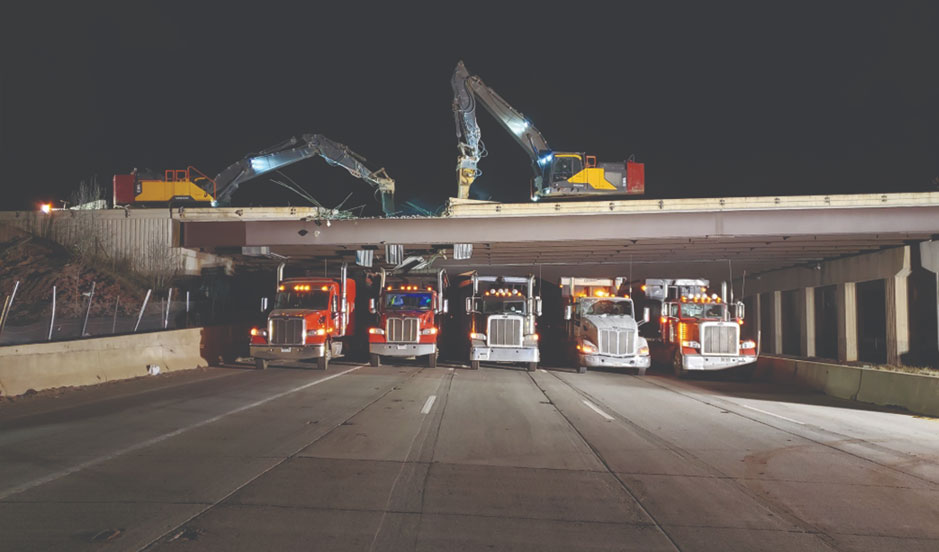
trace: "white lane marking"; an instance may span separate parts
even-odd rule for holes
[[[610,421],[614,420],[614,418],[589,401],[584,399],[582,402],[591,409],[603,417],[607,420]]]
[[[543,369],[540,369],[539,367],[539,371],[543,373],[547,373],[547,371]]]
[[[4,500],[9,497],[91,467],[115,458],[161,442],[189,431],[215,422],[228,416],[242,412],[341,376],[359,369],[366,365],[352,368],[271,396],[187,426],[129,446],[112,453],[79,464],[26,483],[8,490],[0,492],[0,500]]]
[[[794,423],[801,425],[806,425],[805,423],[800,421],[777,414],[763,410],[750,406],[744,404],[740,404],[740,406],[768,415],[772,416]]]
[[[428,414],[430,411],[436,399],[436,395],[430,395],[426,401],[421,411],[422,414]]]

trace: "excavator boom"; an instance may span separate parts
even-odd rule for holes
[[[389,177],[383,168],[373,172],[364,165],[365,159],[346,146],[319,134],[304,134],[300,138],[294,137],[284,142],[245,158],[231,165],[219,173],[215,178],[217,192],[216,203],[222,205],[230,204],[231,197],[241,184],[258,176],[315,156],[322,157],[328,164],[341,167],[357,178],[364,180],[374,187],[381,197],[382,210],[387,217],[395,213],[394,201],[395,181]]]

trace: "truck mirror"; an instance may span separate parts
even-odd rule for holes
[[[445,314],[449,312],[449,304],[448,299],[444,299],[443,302],[443,311],[441,311]]]
[[[465,309],[466,313],[472,313],[473,311],[473,298],[471,297],[467,297],[465,301]]]
[[[267,311],[268,307],[269,300],[268,297],[261,297],[260,304],[260,311],[263,312]]]
[[[737,318],[742,319],[746,318],[745,317],[745,306],[743,302],[737,302],[736,305],[736,310],[735,314]]]
[[[649,307],[645,307],[643,311],[643,322],[646,323],[650,321],[651,316],[650,309]]]
[[[565,305],[564,318],[566,320],[571,320],[572,316],[572,307],[571,305],[567,305],[566,307]]]
[[[370,298],[369,301],[369,311],[372,315],[376,313],[376,302],[374,298]]]
[[[542,300],[540,297],[536,297],[535,300],[535,310],[536,314],[538,317],[542,316]]]
[[[332,296],[331,305],[331,309],[334,313],[338,311],[338,297],[336,296]]]

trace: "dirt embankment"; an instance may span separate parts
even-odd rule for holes
[[[95,282],[94,300],[92,304],[91,315],[112,314],[118,297],[120,314],[133,314],[139,307],[146,293],[145,285],[134,281],[134,274],[120,269],[103,269],[96,267],[94,262],[86,262],[58,243],[23,232],[11,231],[13,238],[0,243],[0,307],[6,296],[11,293],[16,281],[20,282],[10,316],[10,323],[30,323],[46,317],[51,310],[52,288],[56,286],[56,315],[77,316],[84,313],[87,303],[87,294]]]

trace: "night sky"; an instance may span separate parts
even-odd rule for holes
[[[343,3],[343,9],[308,2],[303,9],[257,2],[250,7],[193,8],[187,3],[86,3],[65,7],[3,8],[0,38],[2,49],[2,210],[34,207],[40,199],[66,199],[81,180],[96,177],[110,189],[111,175],[137,167],[158,170],[194,165],[212,176],[243,156],[304,132],[321,133],[346,144],[398,180],[398,202],[417,197],[432,205],[455,193],[456,146],[449,79],[459,59],[540,128],[554,149],[592,152],[602,161],[622,160],[634,153],[645,164],[647,198],[937,190],[939,171],[939,2],[886,2],[861,8],[854,2],[746,3],[716,8],[707,3],[639,5],[577,3],[560,11],[545,3],[438,3],[455,7],[419,9],[392,2],[379,8]],[[490,156],[482,161],[477,191],[505,201],[527,201],[530,171],[527,155],[482,109],[478,118]],[[293,166],[285,172],[329,207],[355,191],[349,205],[367,204],[369,215],[379,212],[368,185],[317,159]],[[235,204],[303,204],[301,199],[261,179],[243,185],[234,198]]]

